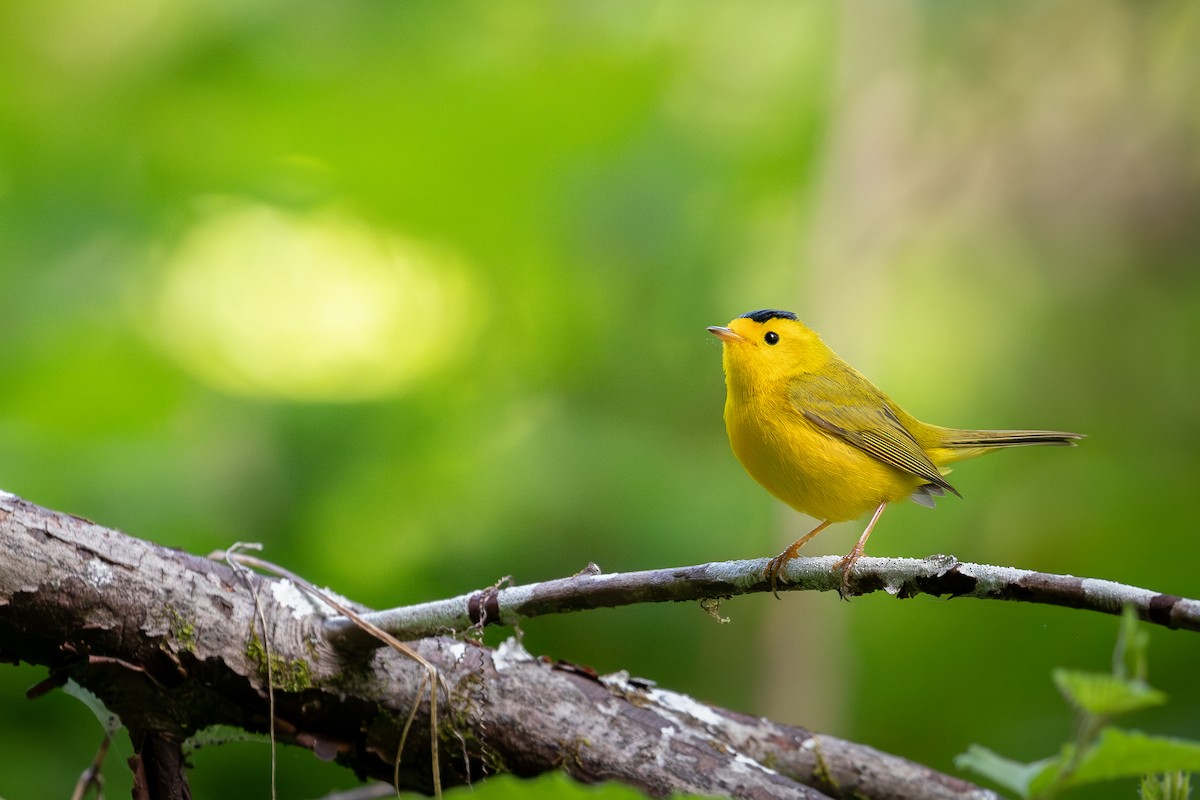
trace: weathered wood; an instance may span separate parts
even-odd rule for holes
[[[0,656],[46,665],[52,673],[45,686],[73,678],[120,716],[139,752],[136,764],[153,797],[184,797],[176,745],[195,732],[219,723],[262,734],[268,730],[267,665],[275,686],[275,730],[279,741],[305,747],[364,776],[391,781],[401,729],[414,705],[418,714],[397,769],[401,788],[431,791],[428,673],[411,659],[391,649],[347,652],[326,641],[326,609],[285,580],[267,579],[36,506],[8,494],[0,497]],[[860,745],[716,708],[622,675],[599,676],[588,669],[534,658],[512,640],[496,649],[444,636],[413,642],[414,648],[440,670],[446,694],[439,694],[441,777],[444,786],[478,781],[503,770],[527,777],[559,768],[583,781],[618,780],[656,796],[679,791],[753,798],[991,798],[992,793]],[[254,596],[267,623],[264,636]]]

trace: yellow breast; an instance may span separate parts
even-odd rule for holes
[[[822,520],[843,521],[858,518],[885,501],[892,502],[909,496],[921,482],[919,478],[891,467],[816,427],[790,406],[785,396],[757,396],[747,402],[727,402],[725,409],[726,427],[733,451],[748,473],[772,494],[798,511]]]

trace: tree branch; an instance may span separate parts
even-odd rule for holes
[[[0,560],[0,657],[47,665],[52,673],[41,689],[73,679],[120,716],[137,750],[138,785],[146,797],[188,796],[179,744],[211,725],[226,725],[261,734],[270,729],[267,672],[274,678],[274,728],[279,739],[336,760],[359,775],[391,782],[395,768],[400,788],[431,791],[429,674],[419,663],[392,649],[355,653],[330,646],[324,605],[313,602],[289,581],[242,574],[227,565],[150,543],[0,493],[0,539],[7,557]],[[504,770],[524,777],[560,768],[582,781],[620,780],[653,795],[681,792],[760,798],[876,798],[922,800],[989,799],[996,796],[965,782],[863,746],[710,706],[624,675],[599,676],[585,668],[533,658],[512,639],[495,650],[470,642],[435,636],[412,644],[415,651],[439,670],[448,714],[436,736],[444,785],[463,784]],[[407,745],[397,757],[402,730],[414,707],[417,715]]]
[[[452,598],[366,614],[366,620],[401,638],[413,638],[486,625],[514,625],[524,618],[647,602],[692,601],[771,591],[764,574],[767,558],[603,575],[593,566],[576,576],[508,588],[495,587]],[[863,557],[856,564],[850,582],[850,595],[863,595],[882,590],[903,600],[920,594],[1049,604],[1119,615],[1125,605],[1133,606],[1142,620],[1171,628],[1200,631],[1200,601],[1156,592],[1111,581],[960,562],[946,555],[921,559]],[[841,586],[840,574],[832,570],[836,556],[797,558],[788,563],[780,590],[838,591]],[[376,646],[345,618],[333,617],[325,625],[331,640],[350,646]]]

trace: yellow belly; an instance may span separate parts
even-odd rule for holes
[[[725,417],[727,430],[733,451],[748,473],[772,494],[798,511],[822,520],[841,521],[855,519],[873,510],[882,502],[892,502],[909,496],[922,482],[919,478],[884,464],[855,447],[817,428],[797,412],[759,414],[751,403],[734,410],[727,403]]]

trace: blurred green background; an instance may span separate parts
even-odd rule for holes
[[[774,501],[741,471],[725,441],[719,343],[703,329],[756,307],[790,308],[915,415],[950,426],[1063,428],[1090,435],[1077,450],[1021,450],[960,466],[953,480],[966,499],[891,509],[870,541],[873,555],[955,554],[962,559],[1111,579],[1194,597],[1200,594],[1194,492],[1200,473],[1200,101],[1200,4],[1086,2],[898,2],[320,3],[43,0],[0,5],[0,488],[160,543],[204,554],[238,540],[262,541],[268,558],[376,607],[453,596],[509,576],[521,583],[569,575],[592,560],[610,572],[773,555],[810,523]],[[528,621],[524,644],[536,653],[639,675],[711,702],[857,740],[945,769],[973,741],[1025,761],[1050,754],[1074,729],[1048,678],[1052,667],[1107,668],[1117,619],[1060,609],[964,601],[791,595],[728,600],[720,626],[693,605],[648,606]],[[60,692],[31,703],[22,694],[46,672],[26,665],[0,669],[0,794],[9,800],[66,796],[101,739],[88,709]],[[1130,722],[1152,732],[1200,738],[1196,635],[1154,629],[1150,679],[1172,702]],[[263,744],[201,750],[191,779],[196,796],[267,796],[270,768]],[[302,750],[281,751],[281,798],[315,797],[354,778]],[[845,553],[862,526],[844,523],[813,541],[807,553]],[[124,740],[107,767],[111,796],[128,796]],[[1128,784],[1087,797],[1133,797]]]

